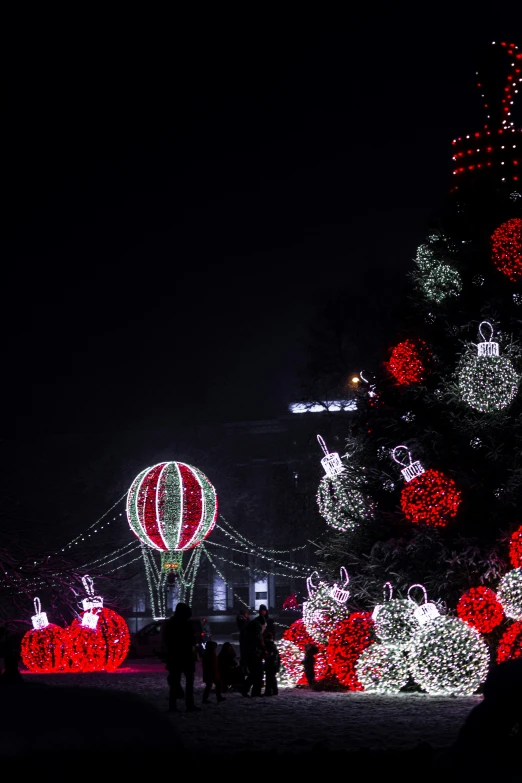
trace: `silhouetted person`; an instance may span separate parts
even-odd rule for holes
[[[231,642],[225,641],[218,655],[218,662],[220,673],[223,693],[232,688],[242,688],[244,684],[244,673],[242,668],[238,663],[235,650]]]
[[[226,700],[222,693],[222,684],[217,653],[217,643],[210,639],[206,644],[202,657],[202,667],[203,681],[205,684],[202,700],[204,704],[210,704],[209,696],[213,685],[215,686],[216,700],[218,703]]]
[[[21,655],[21,645],[22,633],[11,629],[4,626],[0,632],[0,646],[4,660],[4,670],[0,676],[0,685],[15,684],[19,684],[25,682],[19,670]]]
[[[245,680],[245,684],[241,692],[243,696],[249,696],[256,697],[261,696],[261,692],[263,681],[263,664],[264,652],[263,627],[256,617],[249,622],[245,632],[245,644],[247,671],[247,675]]]
[[[194,688],[195,664],[197,656],[196,647],[197,643],[191,621],[192,609],[186,603],[178,603],[172,616],[164,623],[163,632],[166,666],[168,671],[169,697],[169,712],[177,711],[177,699],[185,698],[187,712],[200,711],[201,708],[194,706]],[[185,679],[185,689],[184,691],[181,682],[182,674]]]
[[[516,658],[491,667],[483,686],[483,701],[472,709],[461,728],[457,739],[446,758],[451,764],[480,773],[495,772],[505,768],[514,770],[517,764],[519,772],[522,747],[521,729],[522,725],[522,658]]]
[[[247,674],[246,647],[246,631],[249,621],[249,613],[247,609],[244,609],[239,611],[236,617],[236,624],[239,631],[239,642],[240,658],[239,662],[245,675]]]
[[[302,662],[309,687],[313,689],[316,689],[315,666],[315,658],[319,650],[317,646],[312,643],[305,644],[305,656]]]
[[[278,649],[275,643],[271,632],[266,631],[264,635],[264,643],[265,647],[264,658],[265,682],[265,687],[264,696],[269,696],[278,695],[278,689],[277,674],[280,668],[280,657]]]
[[[262,624],[264,633],[268,632],[272,634],[273,639],[274,641],[276,637],[275,628],[275,622],[269,615],[268,609],[266,605],[262,604],[259,608],[259,611],[257,619]]]

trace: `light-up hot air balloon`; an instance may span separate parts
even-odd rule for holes
[[[218,506],[215,488],[204,474],[196,467],[180,462],[161,462],[144,470],[134,479],[127,496],[127,519],[132,530],[142,543],[142,550],[149,583],[157,589],[151,595],[155,620],[165,616],[165,589],[169,573],[175,573],[182,593],[191,584],[188,579],[189,569],[194,578],[199,562],[199,544],[210,534],[216,521]],[[183,570],[183,553],[193,549],[187,570]],[[158,566],[154,554],[160,552],[160,565]]]

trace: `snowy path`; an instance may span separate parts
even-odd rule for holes
[[[363,693],[313,692],[307,689],[281,689],[278,697],[252,699],[244,698],[237,692],[227,693],[227,701],[221,704],[201,705],[202,682],[199,675],[196,680],[196,704],[203,707],[200,713],[187,714],[183,711],[168,717],[179,733],[186,749],[197,754],[203,753],[234,754],[244,752],[273,750],[285,754],[299,754],[316,746],[333,751],[351,751],[367,748],[373,750],[407,750],[426,742],[433,748],[445,748],[453,743],[465,718],[482,697],[442,697],[405,693],[391,696]],[[79,685],[83,687],[98,687],[138,694],[166,715],[167,699],[166,673],[161,663],[133,662],[113,673],[37,675],[25,674],[27,681],[58,685]]]

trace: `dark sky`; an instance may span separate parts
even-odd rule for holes
[[[345,289],[354,314],[353,332],[362,344],[389,345],[388,315],[399,294],[417,244],[423,240],[451,179],[451,139],[482,127],[485,121],[474,76],[478,51],[490,41],[515,34],[513,10],[479,16],[475,5],[443,12],[440,6],[412,5],[416,12],[394,5],[383,13],[375,5],[349,14],[284,14],[258,7],[244,14],[179,16],[144,5],[136,15],[87,9],[5,14],[2,187],[8,204],[3,209],[2,350],[5,458],[14,443],[41,442],[62,434],[99,434],[109,442],[116,432],[163,426],[173,434],[186,422],[257,418],[282,412],[298,393],[295,377],[305,355],[306,321],[329,294]]]

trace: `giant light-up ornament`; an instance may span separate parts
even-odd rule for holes
[[[166,590],[169,573],[175,575],[178,589],[177,600],[185,600],[185,593],[190,590],[190,601],[201,552],[198,545],[211,533],[216,520],[218,507],[215,489],[203,472],[191,465],[173,461],[160,463],[144,470],[134,479],[127,496],[127,519],[132,530],[142,543],[142,550],[151,596],[154,619],[160,619],[166,617]],[[192,551],[187,567],[183,569],[183,554]]]
[[[489,413],[506,408],[512,403],[518,391],[519,377],[510,359],[504,356],[500,356],[498,342],[492,340],[494,332],[491,323],[483,320],[479,325],[479,331],[482,341],[477,344],[477,355],[469,355],[462,362],[458,375],[458,382],[462,399],[466,403],[472,408],[481,412]],[[482,326],[489,329],[489,340],[482,330]]]

